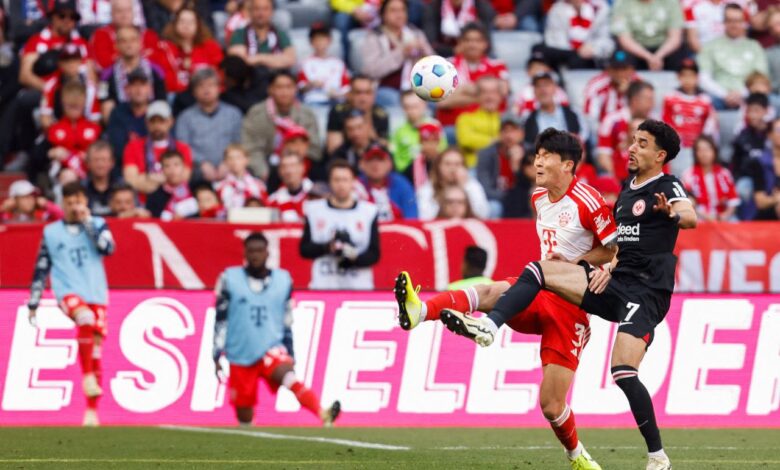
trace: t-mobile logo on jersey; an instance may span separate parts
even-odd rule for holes
[[[640,234],[640,225],[642,225],[638,223],[633,225],[626,225],[620,224],[617,231],[618,237],[618,241],[621,242],[631,241],[632,242],[638,242]]]
[[[556,230],[546,229],[542,229],[542,242],[545,247],[546,254],[552,253],[554,249],[557,245],[556,234]]]

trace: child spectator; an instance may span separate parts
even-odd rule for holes
[[[76,80],[82,82],[85,87],[84,115],[90,120],[99,121],[101,113],[100,105],[97,99],[97,87],[86,70],[82,65],[82,53],[81,48],[69,42],[59,50],[57,57],[57,71],[48,78],[45,82],[40,105],[41,125],[42,129],[48,129],[51,124],[63,115],[60,96],[63,85],[69,81]]]
[[[275,208],[279,211],[280,221],[302,223],[304,218],[303,209],[303,204],[307,200],[314,185],[310,179],[305,176],[306,171],[303,156],[292,151],[282,154],[278,169],[281,182],[281,187],[268,197],[268,206]]]
[[[329,56],[328,52],[332,41],[330,28],[322,23],[314,23],[311,27],[309,34],[309,39],[313,52],[311,56],[302,61],[298,74],[298,86],[302,92],[303,103],[309,105],[330,106],[343,99],[349,88],[349,77],[347,69],[343,61],[339,58]]]
[[[748,93],[757,93],[767,95],[770,99],[770,105],[764,118],[767,124],[771,123],[777,115],[777,111],[772,104],[772,83],[767,75],[760,72],[754,72],[748,76],[745,83]],[[747,123],[746,110],[746,105],[743,103],[740,107],[739,114],[734,131],[735,135],[740,133]]]
[[[769,112],[769,101],[767,95],[758,93],[751,93],[745,101],[746,107],[746,126],[737,136],[733,143],[733,153],[729,168],[737,180],[744,175],[747,163],[754,158],[758,158],[763,155],[767,142],[769,126],[765,118]]]
[[[216,191],[222,204],[227,210],[244,207],[249,199],[254,198],[264,201],[266,197],[266,188],[264,183],[250,174],[248,170],[249,164],[249,157],[244,148],[239,145],[231,144],[226,147],[224,154],[224,163],[227,173],[224,179],[216,184]]]
[[[183,155],[178,150],[166,150],[160,157],[162,169],[163,183],[152,193],[147,196],[146,207],[154,217],[166,221],[185,219],[197,215],[199,210],[197,201],[193,196],[188,185],[188,173]]]
[[[194,189],[194,193],[198,206],[198,218],[203,219],[225,220],[227,217],[227,212],[223,205],[221,204],[217,194],[211,186],[210,184],[204,183],[199,185]]]
[[[411,90],[407,90],[401,93],[401,103],[406,119],[395,131],[392,135],[390,143],[390,148],[393,155],[395,170],[408,176],[411,182],[412,166],[420,152],[420,127],[427,123],[436,122],[437,128],[441,125],[428,116],[426,103],[422,100]],[[447,145],[446,138],[440,134],[441,138],[437,147],[438,151],[443,151]]]
[[[729,221],[734,220],[735,211],[741,202],[736,192],[735,184],[730,171],[720,164],[718,156],[718,147],[713,139],[708,136],[701,136],[695,140],[693,148],[694,166],[684,173],[682,180],[689,194],[695,201],[696,212],[700,219],[710,221]]]
[[[63,215],[62,210],[54,203],[40,196],[38,189],[27,180],[18,180],[11,184],[9,190],[9,198],[5,200],[0,208],[0,220],[4,223],[46,222],[60,220]]]
[[[85,160],[86,152],[90,145],[97,140],[101,133],[101,126],[84,118],[84,104],[86,100],[86,89],[80,81],[69,81],[63,86],[61,99],[64,116],[49,128],[47,134],[48,141],[51,147],[47,155],[52,161],[50,168],[50,176],[54,179],[60,173],[61,169],[67,168],[74,172],[78,179],[86,178],[86,169]]]
[[[443,151],[441,148],[442,139],[444,138],[442,126],[436,121],[424,123],[419,127],[420,148],[420,152],[417,157],[404,173],[411,182],[412,180],[415,190],[419,189],[428,182],[428,177],[434,162],[438,156]]]
[[[699,87],[698,76],[698,65],[691,59],[685,59],[678,73],[679,88],[665,96],[663,104],[663,121],[668,123],[678,132],[681,142],[681,153],[669,164],[673,174],[682,176],[693,164],[692,149],[696,138],[703,134],[717,140],[719,129],[717,115],[710,97]]]

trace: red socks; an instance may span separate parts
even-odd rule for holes
[[[93,359],[94,341],[94,325],[78,325],[78,334],[77,334],[79,358],[83,374],[85,375],[93,372]]]
[[[568,405],[567,405],[561,416],[554,420],[549,421],[554,433],[566,450],[571,451],[577,448],[578,442],[578,438],[575,423],[574,413],[573,413]]]
[[[320,416],[321,409],[319,400],[315,393],[300,382],[296,382],[289,388],[295,395],[300,404],[314,414],[319,418]]]
[[[93,363],[93,373],[95,374],[98,384],[102,386],[102,373],[101,358],[93,358],[92,365]],[[94,397],[87,397],[87,408],[92,409],[97,409],[97,406],[100,396]]]
[[[440,313],[443,309],[447,308],[462,312],[470,312],[478,306],[471,307],[468,294],[463,290],[451,291],[441,293],[434,296],[425,302],[427,310],[425,320],[431,320],[435,321],[440,319]]]

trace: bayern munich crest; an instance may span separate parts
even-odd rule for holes
[[[635,216],[639,216],[644,213],[646,206],[644,199],[640,199],[635,202],[632,208],[632,212]]]
[[[563,211],[559,213],[559,224],[562,228],[567,226],[568,224],[572,219],[572,214],[567,211]]]

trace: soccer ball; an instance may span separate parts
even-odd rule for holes
[[[411,71],[411,82],[412,88],[419,97],[426,101],[438,102],[450,97],[458,85],[458,75],[454,65],[444,58],[440,56],[432,55],[420,59],[414,66]]]

